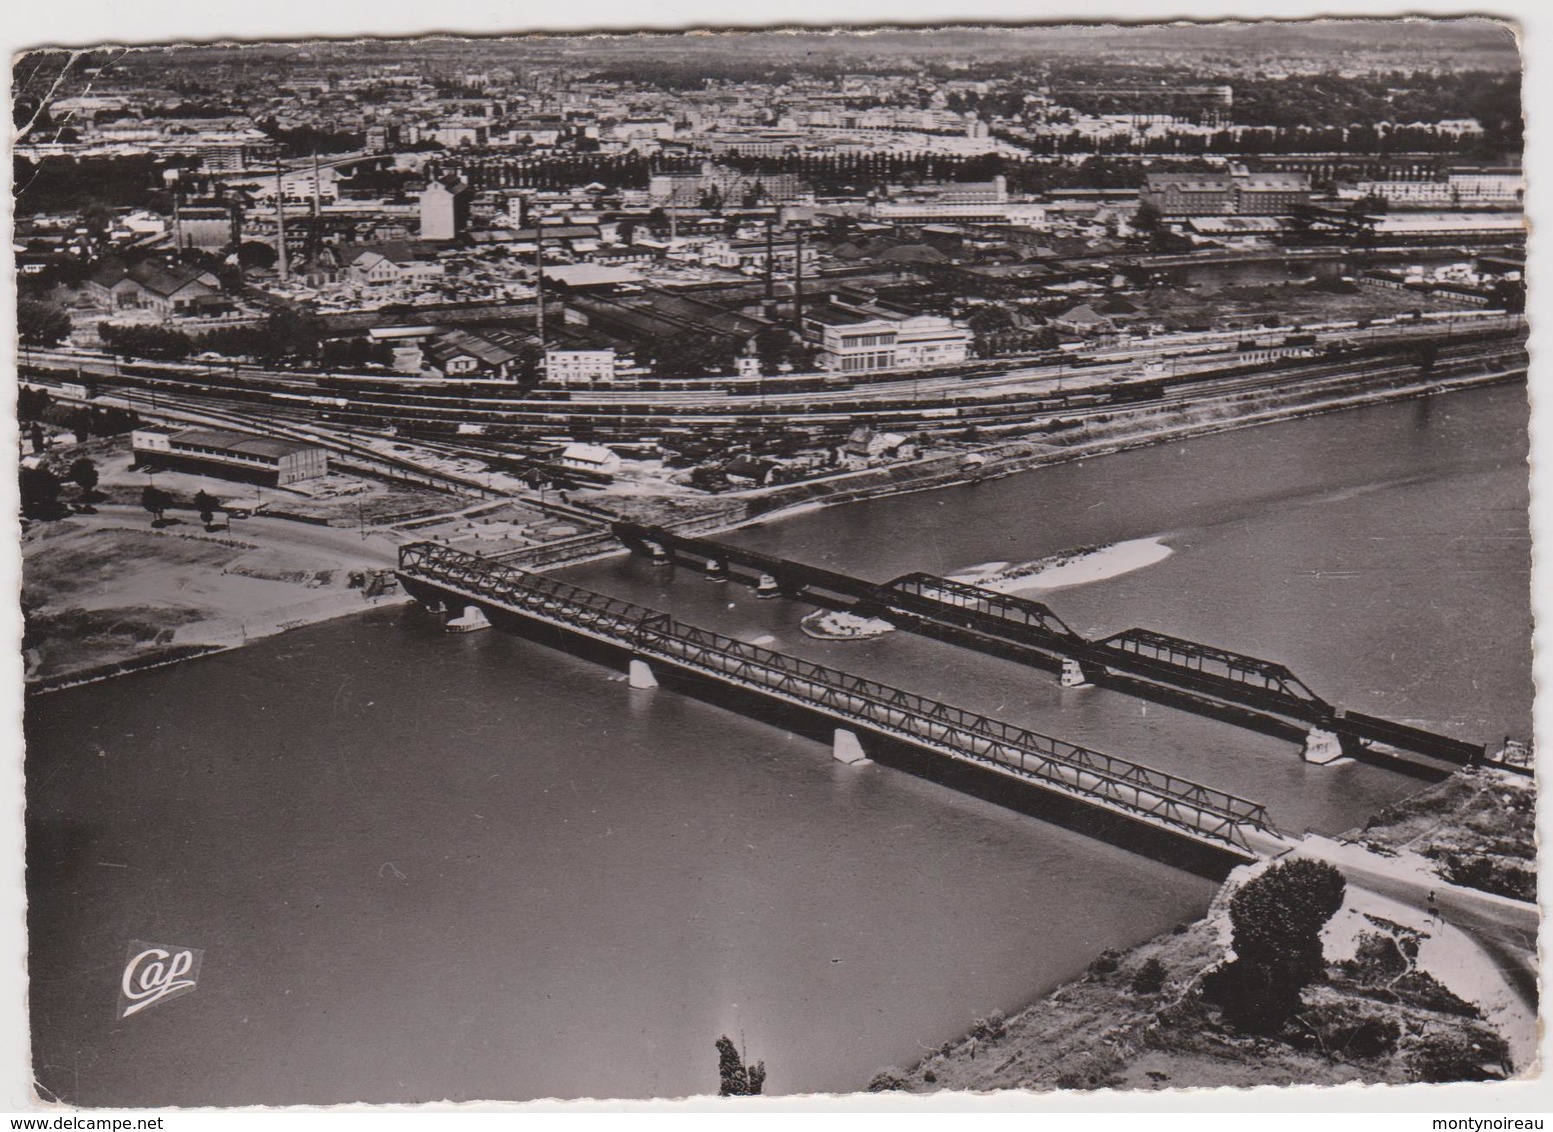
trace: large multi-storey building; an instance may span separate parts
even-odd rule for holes
[[[240,234],[240,211],[235,203],[222,201],[201,201],[181,205],[175,210],[174,219],[175,242],[180,249],[196,249],[214,252],[222,251],[238,242]]]
[[[1149,174],[1140,193],[1140,201],[1152,205],[1164,218],[1223,215],[1288,215],[1310,200],[1310,179],[1302,173],[1237,173],[1224,174],[1190,173]]]
[[[473,193],[468,184],[455,175],[430,182],[420,196],[420,237],[424,240],[455,240],[467,230]]]
[[[1524,180],[1521,170],[1514,168],[1454,168],[1443,178],[1396,180],[1364,180],[1355,183],[1349,192],[1361,198],[1378,198],[1395,207],[1442,208],[1515,208],[1524,202]]]
[[[706,195],[714,191],[723,204],[736,207],[742,206],[747,198],[759,205],[786,203],[798,199],[801,192],[800,182],[796,174],[786,173],[745,174],[731,168],[705,163],[699,171],[652,174],[649,182],[648,197],[652,207],[696,208]]]
[[[969,329],[944,316],[914,312],[845,293],[837,293],[827,301],[803,312],[803,335],[819,349],[818,363],[822,369],[844,373],[889,371],[963,362],[969,358],[973,335]]]

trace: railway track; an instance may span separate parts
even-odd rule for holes
[[[486,462],[495,456],[553,479],[564,472],[533,451],[530,442],[538,437],[589,434],[608,440],[634,440],[676,427],[718,431],[777,426],[797,428],[819,437],[840,437],[862,423],[878,429],[944,435],[970,428],[1007,432],[1058,419],[1079,421],[1136,404],[1253,394],[1294,382],[1307,386],[1341,385],[1360,368],[1368,381],[1407,377],[1420,371],[1417,345],[1404,349],[1378,349],[1347,357],[1195,371],[1151,382],[1093,386],[1058,394],[1051,391],[1012,393],[983,388],[955,397],[906,405],[862,400],[821,407],[808,398],[797,413],[786,402],[752,407],[703,403],[690,413],[670,404],[601,404],[446,396],[363,388],[347,399],[331,386],[321,393],[319,379],[249,380],[190,367],[100,374],[98,382],[152,416],[162,407],[201,418],[205,423],[309,441],[368,465],[466,490],[486,490],[477,479],[390,454],[368,441],[400,437],[441,455]],[[1436,341],[1431,363],[1438,374],[1479,363],[1509,368],[1526,365],[1525,342],[1517,333],[1489,333]],[[510,430],[515,436],[457,439],[457,428],[470,425]],[[75,374],[55,371],[50,375],[60,381]]]

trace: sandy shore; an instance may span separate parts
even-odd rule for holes
[[[29,525],[23,540],[27,676],[28,688],[45,691],[234,647],[294,628],[406,599],[394,592],[370,597],[350,577],[393,566],[398,544],[385,536],[256,518],[213,532],[188,521],[153,529],[131,509],[106,507],[100,513]]]
[[[1168,558],[1173,552],[1159,536],[1125,541],[1100,547],[1085,548],[1022,563],[986,563],[949,576],[950,580],[1008,594],[1037,591],[1042,592],[1101,581],[1142,569]]]

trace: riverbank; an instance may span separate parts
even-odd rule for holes
[[[101,513],[32,524],[22,533],[25,680],[29,691],[42,692],[98,680],[232,648],[291,629],[405,599],[394,592],[368,595],[360,575],[394,565],[396,545],[387,538],[257,518],[244,521],[239,528],[208,532],[197,524],[180,522],[156,528],[136,524],[110,508]]]
[[[24,609],[28,612],[27,677],[29,690],[43,690],[81,679],[101,679],[140,667],[239,646],[247,641],[366,608],[359,591],[339,593],[349,569],[393,567],[399,543],[375,533],[349,548],[332,545],[320,559],[316,542],[331,535],[355,540],[354,532],[286,524],[269,539],[289,549],[280,572],[238,567],[236,573],[293,587],[289,593],[224,593],[229,563],[205,563],[203,570],[176,551],[159,565],[130,554],[128,575],[115,575],[110,612],[100,590],[80,603],[38,596],[38,590],[66,589],[81,572],[67,562],[55,569],[32,552],[32,531],[24,535]],[[647,500],[632,500],[631,518],[668,523],[688,533],[715,534],[863,499],[927,491],[1199,436],[1523,379],[1525,370],[1472,373],[1418,380],[1331,378],[1296,386],[1125,408],[1066,422],[1041,434],[798,484],[697,501],[676,496],[655,509]],[[1008,573],[979,582],[1007,592],[1055,588],[1149,565],[1169,553],[1168,546],[1146,539],[1149,545],[1097,548],[1094,554],[1071,553],[1064,561],[997,565]],[[606,532],[560,540],[552,556],[547,545],[536,546],[532,569],[560,567],[626,553]],[[153,583],[155,595],[139,601],[122,582],[126,576],[145,582],[154,575],[177,583],[171,588]],[[38,532],[92,521],[79,516],[32,528]],[[217,537],[163,530],[168,538],[217,542]],[[256,531],[273,520],[250,519],[243,529]],[[296,585],[336,592],[298,594]],[[89,563],[104,556],[88,548],[81,553]]]
[[[1124,951],[1103,952],[1084,973],[1007,1019],[995,1013],[907,1070],[883,1069],[868,1086],[873,1091],[1116,1089],[1139,1090],[1487,1079],[1535,1072],[1538,1025],[1535,1005],[1503,970],[1492,933],[1456,907],[1473,896],[1440,880],[1438,908],[1376,883],[1370,872],[1392,872],[1398,845],[1456,845],[1488,839],[1527,860],[1535,852],[1528,822],[1535,809],[1530,780],[1498,771],[1468,768],[1388,809],[1337,843],[1336,860],[1349,879],[1343,905],[1322,933],[1327,979],[1305,990],[1303,1010],[1278,1036],[1237,1033],[1201,995],[1202,978],[1227,957],[1230,945],[1229,901],[1235,891],[1263,866],[1246,866],[1231,873],[1204,917]],[[1501,901],[1509,922],[1536,914],[1535,906],[1487,896],[1485,902]],[[1332,857],[1334,844],[1319,840],[1305,855]],[[1388,853],[1367,854],[1362,839]]]
[[[1101,414],[1053,420],[1042,428],[1009,427],[1006,439],[933,452],[922,457],[778,487],[750,489],[697,500],[683,496],[655,500],[647,497],[611,498],[608,503],[621,519],[672,527],[686,534],[713,535],[848,503],[986,481],[1046,466],[1077,461],[1165,443],[1491,385],[1525,382],[1524,365],[1502,370],[1485,370],[1399,379],[1394,375],[1347,374],[1263,389],[1115,407]],[[566,565],[608,556],[617,549],[605,546],[583,552]]]

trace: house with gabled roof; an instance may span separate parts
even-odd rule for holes
[[[193,311],[219,303],[221,299],[221,283],[213,272],[177,265],[165,265],[147,260],[128,266],[120,264],[106,265],[88,279],[84,288],[97,304],[109,310],[150,309],[165,316]]]
[[[1080,303],[1051,318],[1051,325],[1060,332],[1083,336],[1096,336],[1114,333],[1115,325],[1111,318],[1101,313],[1088,303]]]
[[[525,336],[498,329],[487,329],[476,331],[455,328],[441,332],[422,344],[422,353],[427,365],[447,378],[506,380],[517,380],[523,359],[534,354],[532,340]]]

